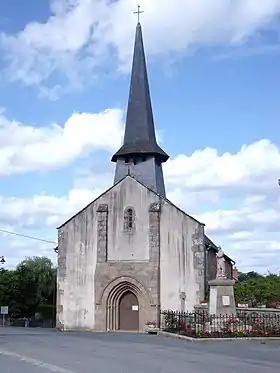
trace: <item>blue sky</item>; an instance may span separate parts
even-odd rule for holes
[[[168,197],[186,211],[206,223],[206,232],[232,257],[242,270],[279,271],[280,191],[277,187],[280,141],[278,127],[280,112],[279,25],[280,0],[272,0],[267,2],[206,0],[192,1],[174,0],[171,5],[168,1],[144,0],[140,3],[146,12],[141,16],[148,63],[150,84],[155,120],[161,144],[171,158],[164,168]],[[114,167],[109,159],[121,142],[129,85],[129,73],[136,20],[133,14],[137,3],[131,0],[109,2],[92,0],[29,0],[22,9],[15,0],[0,4],[0,205],[0,228],[33,235],[55,241],[57,226],[112,184]],[[53,259],[52,246],[1,234],[0,243],[8,264],[13,266],[27,255],[50,255]],[[159,17],[158,6],[162,9]]]

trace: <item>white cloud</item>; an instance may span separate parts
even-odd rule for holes
[[[170,160],[165,166],[168,195],[171,200],[206,223],[206,230],[237,262],[242,269],[279,270],[278,260],[280,249],[278,233],[280,224],[280,197],[277,181],[279,177],[280,149],[269,140],[265,139],[243,146],[238,152],[219,154],[216,149],[200,149],[189,156],[181,154]],[[32,22],[15,35],[0,33],[0,54],[7,67],[2,74],[7,79],[40,86],[41,94],[55,100],[64,92],[72,88],[78,88],[96,77],[96,73],[109,64],[124,71],[130,64],[136,18],[132,14],[138,2],[130,0],[109,1],[101,0],[54,0],[50,3],[52,14],[45,23]],[[280,0],[172,0],[142,0],[141,5],[145,11],[142,20],[146,49],[150,58],[185,51],[192,46],[220,44],[229,47],[251,44],[255,37],[259,43],[259,34],[272,27],[280,12]],[[63,124],[54,124],[49,127],[32,126],[8,119],[4,109],[0,107],[0,175],[42,170],[69,164],[79,157],[99,149],[116,150],[120,143],[123,130],[122,111],[110,109],[100,113],[75,113]],[[32,235],[55,239],[55,227],[92,200],[111,184],[112,175],[94,175],[80,177],[66,196],[37,195],[29,198],[0,197],[0,228],[11,230],[34,231]],[[2,239],[12,240],[10,246],[2,245],[5,254],[17,261],[26,255],[49,252],[47,246],[27,241],[19,252],[20,240],[1,234]],[[55,78],[56,84],[52,85],[51,78]]]
[[[235,259],[240,267],[245,270],[255,269],[263,271],[269,269],[276,272],[280,272],[280,265],[278,259],[280,252],[279,238],[280,214],[280,190],[277,182],[279,176],[280,149],[266,138],[248,145],[243,145],[238,152],[219,154],[217,150],[208,148],[195,151],[191,156],[179,155],[169,161],[165,167],[165,174],[169,189],[173,191],[172,196],[178,204],[188,212],[193,213],[198,219],[206,224],[206,232],[215,240],[217,244],[222,245],[230,256]],[[266,252],[266,260],[262,259]]]
[[[0,198],[0,228],[7,231],[26,234],[25,235],[49,241],[54,241],[54,243],[48,242],[43,242],[9,234],[4,232],[0,232],[0,241],[1,247],[0,256],[4,255],[7,262],[5,267],[10,268],[14,267],[27,256],[45,256],[50,257],[56,264],[56,255],[54,252],[57,240],[57,236],[56,227],[62,223],[68,218],[84,207],[104,191],[97,188],[86,189],[81,188],[70,190],[67,196],[62,197],[43,195],[36,195],[30,198],[25,199],[21,198]]]
[[[220,155],[216,149],[208,148],[195,151],[191,156],[179,155],[166,164],[165,171],[170,184],[181,185],[191,190],[218,189],[229,187],[247,191],[247,192],[261,190],[273,189],[275,190],[279,176],[279,170],[278,165],[280,161],[280,151],[275,144],[265,138],[249,145],[243,145],[239,152],[235,154],[225,153]]]
[[[134,29],[136,20],[132,13],[138,3],[133,0],[106,1],[102,0],[52,0],[50,3],[51,15],[45,23],[40,23],[35,20],[26,25],[24,29],[15,35],[1,34],[0,41],[3,57],[7,62],[6,76],[13,80],[18,80],[28,84],[38,84],[47,83],[49,78],[58,73],[67,78],[71,86],[76,87],[95,77],[94,70],[104,67],[104,61],[112,63],[112,51],[116,52],[119,68],[123,69],[130,65]],[[145,11],[142,20],[144,28],[146,48],[150,57],[175,52],[181,52],[192,46],[217,44],[226,46],[243,44],[249,41],[261,32],[273,26],[273,22],[280,14],[280,0],[268,0],[264,1],[248,0],[142,0],[141,5]],[[51,96],[55,97],[62,88],[57,86],[56,92],[51,91]],[[43,94],[47,94],[47,88],[43,87]]]
[[[86,113],[75,113],[70,116],[63,125],[53,124],[50,126],[44,127],[25,125],[16,121],[9,121],[4,115],[0,113],[0,175],[5,175],[30,171],[35,171],[49,168],[53,168],[70,163],[80,156],[86,154],[90,151],[94,151],[102,149],[113,151],[120,145],[123,131],[122,111],[117,109],[109,109],[102,112],[94,114]]]
[[[279,257],[280,251],[279,238],[280,214],[280,191],[277,181],[278,177],[279,151],[278,147],[267,140],[262,140],[243,147],[236,153],[219,154],[213,149],[204,149],[194,152],[191,156],[179,155],[168,162],[165,167],[168,196],[171,200],[206,224],[206,231],[217,244],[222,246],[225,250],[237,263],[239,268],[246,270],[255,269],[264,272],[268,269],[275,272],[279,272]],[[43,195],[37,195],[28,199],[0,198],[0,219],[2,224],[6,223],[18,230],[23,231],[33,229],[35,235],[48,238],[55,239],[55,227],[85,206],[112,184],[112,174],[106,169],[102,175],[89,172],[81,175],[75,182],[68,195],[62,197]],[[260,181],[256,187],[256,180]]]

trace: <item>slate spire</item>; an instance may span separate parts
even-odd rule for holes
[[[154,123],[147,72],[141,25],[139,22],[136,28],[136,33],[132,68],[130,88],[126,120],[125,132],[123,146],[112,156],[112,161],[116,163],[118,156],[125,156],[135,154],[152,154],[158,157],[164,163],[169,157],[158,145],[156,140]]]
[[[117,182],[128,173],[123,167],[123,163],[127,164],[131,164],[130,171],[131,175],[143,183],[153,188],[161,194],[165,194],[163,176],[159,177],[157,169],[160,167],[159,172],[162,176],[161,163],[166,162],[169,157],[158,145],[156,139],[154,122],[150,94],[143,40],[141,24],[137,22],[132,69],[125,130],[123,145],[112,157],[112,162],[117,162],[115,178],[115,182]],[[155,167],[149,167],[151,160]],[[136,166],[141,163],[141,168]],[[146,170],[144,164],[146,163],[147,165]],[[161,186],[156,184],[162,184]]]

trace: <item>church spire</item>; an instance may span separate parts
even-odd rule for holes
[[[142,33],[141,24],[137,23],[134,49],[129,96],[126,121],[124,140],[122,147],[113,155],[112,161],[117,163],[115,177],[115,183],[127,174],[127,165],[131,164],[130,171],[131,175],[146,185],[152,188],[160,194],[165,196],[164,182],[162,172],[161,163],[166,162],[169,157],[159,146],[156,140],[154,122],[150,95],[147,70],[145,56]],[[138,6],[138,17],[140,12]]]
[[[131,78],[129,98],[128,103],[124,141],[123,146],[113,156],[111,161],[116,162],[118,157],[135,154],[155,154],[164,163],[169,157],[158,145],[156,141],[154,122],[150,95],[145,57],[141,26],[138,22],[136,29],[136,33]]]

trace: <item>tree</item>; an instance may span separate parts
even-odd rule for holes
[[[245,273],[239,272],[238,275],[238,282],[240,283],[246,281],[250,279],[255,279],[263,276],[254,271],[249,271],[251,272]]]
[[[235,286],[235,295],[237,303],[248,303],[252,307],[256,307],[264,304],[269,307],[280,301],[280,276],[273,274],[269,274],[265,276],[260,275],[255,272],[250,272],[243,275],[242,281],[237,283]]]
[[[39,305],[53,303],[53,296],[56,283],[55,279],[56,277],[56,271],[50,259],[45,257],[28,257],[18,265],[15,272],[18,277],[21,297],[20,303],[22,306],[22,312],[27,317],[33,317],[38,310]]]
[[[10,270],[0,269],[0,305],[5,306],[9,306],[9,313],[12,315],[18,315],[20,311],[20,307],[18,303],[18,299],[20,295],[20,291],[18,287],[18,279],[15,272]]]
[[[20,263],[15,270],[10,271],[1,269],[0,274],[0,299],[1,305],[5,305],[9,306],[9,313],[12,318],[19,318],[26,317],[30,318],[34,317],[37,312],[41,313],[43,317],[47,314],[49,318],[53,318],[54,314],[55,293],[56,283],[56,269],[49,258],[43,257],[29,257]]]

